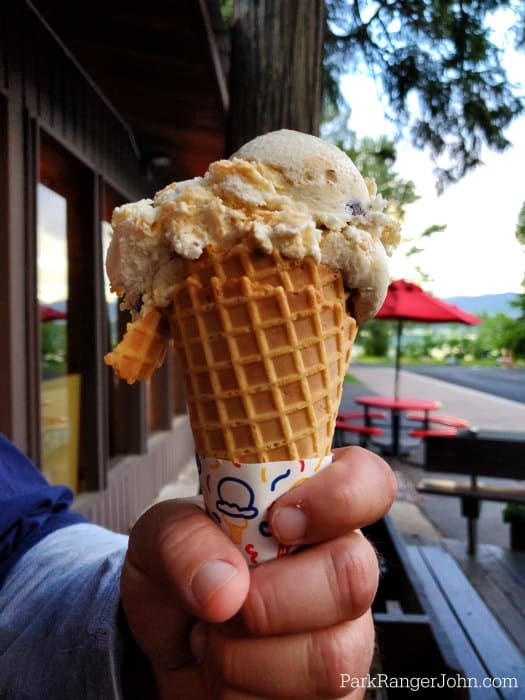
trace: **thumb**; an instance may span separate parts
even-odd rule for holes
[[[198,507],[190,501],[171,500],[158,503],[141,516],[131,531],[126,562],[137,569],[155,585],[162,589],[189,614],[209,622],[222,622],[234,615],[241,607],[248,592],[249,574],[247,565],[242,555],[215,523]]]

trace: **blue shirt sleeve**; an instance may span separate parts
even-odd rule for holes
[[[87,523],[62,528],[48,535],[26,552],[11,569],[0,591],[0,697],[6,700],[73,700],[104,700],[122,698],[121,671],[123,647],[118,624],[120,574],[127,547],[127,537]]]
[[[50,533],[65,526],[87,521],[81,515],[70,511],[73,495],[70,489],[64,486],[51,486],[33,464],[0,433],[0,587],[8,572],[27,551]]]

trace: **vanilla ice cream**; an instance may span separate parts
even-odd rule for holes
[[[386,204],[372,180],[364,179],[348,156],[332,144],[310,135],[287,130],[279,130],[254,139],[242,147],[231,158],[212,163],[204,176],[170,185],[157,193],[153,201],[144,200],[116,208],[112,221],[114,235],[107,255],[107,270],[113,289],[124,299],[124,306],[136,313],[169,306],[174,292],[183,281],[184,269],[183,258],[194,260],[200,257],[206,247],[225,250],[239,244],[268,253],[275,250],[287,258],[302,259],[308,256],[316,261],[341,270],[345,286],[350,293],[351,312],[359,324],[373,316],[381,306],[388,284],[387,256],[399,240],[399,225],[384,212]]]

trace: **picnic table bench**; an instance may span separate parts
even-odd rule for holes
[[[347,443],[343,434],[348,433],[354,433],[358,435],[358,441],[360,446],[367,447],[370,436],[378,436],[383,434],[383,429],[372,425],[370,421],[371,418],[386,419],[386,414],[382,412],[369,412],[365,415],[364,411],[361,410],[357,411],[344,411],[339,413],[337,417],[334,436],[333,447],[344,447]],[[355,419],[363,421],[362,423],[355,423]]]
[[[460,568],[453,557],[439,546],[416,543],[406,544],[397,532],[388,516],[364,531],[378,549],[384,568],[373,609],[380,654],[383,658],[385,671],[392,675],[429,678],[445,684],[444,688],[421,690],[425,697],[440,697],[486,699],[504,698],[508,700],[521,698],[525,683],[525,657],[515,645]],[[406,690],[402,693],[391,697],[406,697]]]
[[[454,437],[428,435],[425,439],[425,455],[423,467],[425,471],[442,473],[447,475],[468,477],[468,480],[459,481],[455,479],[424,478],[417,484],[417,492],[448,497],[455,497],[461,499],[461,511],[467,522],[468,553],[475,554],[477,546],[477,525],[483,500],[525,504],[525,434],[485,431],[477,433],[469,431]],[[503,485],[479,481],[479,477],[491,477],[504,480],[513,480]],[[521,480],[521,484],[511,483]]]
[[[455,437],[458,429],[465,429],[469,427],[468,421],[458,417],[434,414],[430,415],[428,413],[408,413],[406,417],[408,421],[416,421],[421,423],[421,427],[409,430],[409,436],[423,439],[430,436]],[[433,427],[436,425],[445,426],[441,428]]]
[[[452,416],[433,414],[431,415],[419,412],[409,412],[406,417],[408,421],[416,421],[422,423],[424,428],[426,427],[430,427],[429,424],[436,424],[459,429],[465,429],[469,427],[469,422],[465,419]]]

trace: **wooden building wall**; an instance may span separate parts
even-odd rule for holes
[[[0,4],[0,19],[2,51],[0,55],[0,89],[22,102],[27,118],[36,120],[78,157],[131,198],[143,193],[145,183],[141,175],[140,155],[131,130],[90,78],[29,3],[18,0],[7,0]]]
[[[161,445],[156,435],[155,450],[150,451],[144,386],[120,387],[120,454],[140,454],[133,467],[123,468],[121,459],[109,459],[108,371],[102,360],[108,340],[103,293],[101,236],[102,188],[109,185],[130,201],[150,194],[132,131],[31,5],[23,0],[4,0],[0,5],[0,233],[0,430],[38,463],[40,458],[39,323],[36,282],[36,191],[42,138],[50,138],[78,161],[86,171],[83,182],[91,207],[84,223],[83,258],[79,268],[75,316],[83,321],[76,324],[74,337],[86,377],[84,399],[90,405],[81,439],[81,458],[85,472],[85,491],[76,505],[99,523],[125,531],[134,517],[146,506],[152,493],[146,482],[156,487],[176,477],[178,467],[187,462],[193,451],[186,418],[173,419],[173,395],[159,393],[174,385],[172,366],[167,366],[154,381],[158,389],[153,410],[160,416],[156,427],[161,433]]]

